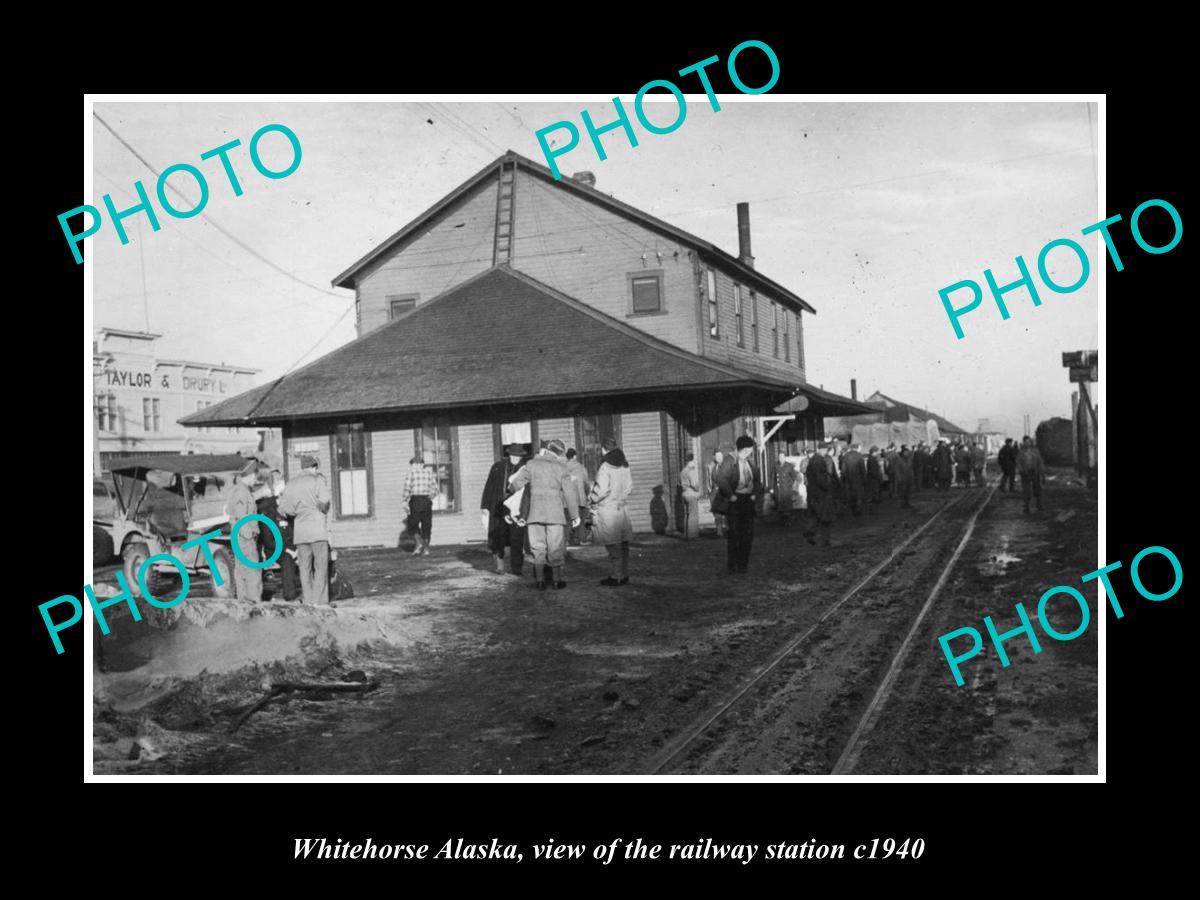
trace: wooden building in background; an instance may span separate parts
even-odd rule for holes
[[[738,205],[739,257],[596,190],[589,172],[558,181],[540,164],[510,152],[486,167],[334,279],[333,285],[355,289],[358,338],[287,376],[182,419],[185,426],[276,425],[282,427],[290,469],[301,452],[318,456],[334,492],[333,539],[338,546],[395,545],[401,526],[400,495],[409,459],[418,448],[439,474],[432,541],[439,544],[483,540],[478,504],[489,468],[507,442],[538,446],[554,437],[577,449],[590,473],[595,474],[604,437],[615,437],[629,458],[635,486],[630,508],[635,529],[648,531],[660,515],[674,516],[672,499],[686,451],[703,461],[742,432],[810,445],[822,437],[822,416],[866,411],[862,404],[806,386],[802,316],[816,312],[807,302],[754,269],[746,204]]]

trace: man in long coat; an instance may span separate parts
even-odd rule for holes
[[[1002,474],[1000,492],[1015,492],[1016,482],[1015,483],[1018,450],[1012,438],[1007,438],[1005,444],[998,452],[998,461]]]
[[[510,523],[506,521],[507,510],[503,503],[510,495],[509,480],[526,464],[523,448],[517,444],[512,444],[505,448],[505,457],[494,463],[489,473],[481,498],[481,517],[488,534],[488,545],[494,557],[496,573],[503,574],[505,570],[503,561],[505,549],[509,550],[509,571],[518,576],[523,572],[525,528],[514,522]]]
[[[833,465],[829,457],[830,443],[822,443],[808,462],[805,474],[807,486],[808,516],[804,537],[811,544],[816,544],[815,534],[819,530],[821,534],[821,542],[823,546],[831,546],[830,535],[831,525],[835,519],[835,483],[833,473]]]
[[[534,558],[534,568],[537,587],[543,591],[546,587],[545,569],[552,568],[555,589],[567,587],[564,578],[565,554],[565,530],[567,526],[576,527],[580,521],[575,489],[564,459],[565,447],[561,440],[555,439],[548,442],[543,455],[536,457],[515,473],[510,483],[514,491],[529,485],[529,511],[526,518],[530,548]]]
[[[920,441],[912,454],[911,466],[913,477],[913,487],[915,491],[920,492],[926,485],[926,470],[928,453],[924,441]]]
[[[842,481],[851,510],[855,516],[861,515],[862,505],[866,492],[866,463],[860,451],[861,445],[855,444],[841,457]],[[832,465],[827,452],[822,454],[825,459],[826,467],[832,470]]]
[[[949,490],[953,475],[954,466],[948,439],[942,437],[933,453],[932,458],[934,477],[938,490],[943,492]]]

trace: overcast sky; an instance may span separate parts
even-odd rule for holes
[[[1078,233],[1097,220],[1093,109],[1082,103],[938,104],[749,102],[723,97],[716,113],[702,95],[689,101],[687,119],[672,135],[651,135],[637,127],[640,145],[631,149],[618,132],[603,138],[609,159],[599,162],[587,140],[558,160],[563,173],[592,170],[599,189],[737,254],[736,202],[749,200],[756,268],[809,301],[819,314],[804,317],[809,381],[845,395],[855,377],[862,397],[875,390],[936,411],[970,430],[987,417],[993,429],[1019,435],[1022,416],[1069,415],[1070,386],[1060,352],[1097,348],[1098,236]],[[192,162],[209,176],[211,195],[204,216],[176,220],[159,213],[162,229],[153,233],[142,214],[125,220],[132,243],[121,246],[109,221],[86,245],[96,261],[94,325],[143,329],[163,333],[159,355],[257,367],[261,384],[354,338],[353,293],[329,287],[329,280],[508,148],[544,163],[534,131],[587,108],[598,125],[614,119],[611,103],[495,101],[475,103],[96,103],[96,113],[155,168]],[[967,337],[957,341],[936,291],[992,267],[1001,285],[1018,278],[1014,257],[1022,254],[1035,274],[1037,253],[1047,241],[1068,235],[1087,248],[1093,272],[1083,289],[1065,296],[1041,289],[1043,305],[1035,309],[1022,291],[1006,295],[1012,318],[1003,322],[990,299],[962,320]],[[98,121],[94,129],[95,197],[111,192],[118,210],[135,204],[133,182],[140,178],[153,197],[155,177]],[[303,146],[303,163],[290,177],[270,181],[254,171],[246,151],[251,136],[261,125],[277,122],[292,128]],[[198,154],[235,138],[243,144],[230,154],[245,193],[234,197],[215,160],[200,162]],[[1062,284],[1075,282],[1080,268],[1068,249],[1050,256],[1050,273]],[[290,158],[285,139],[276,133],[262,143],[266,164],[281,169]],[[170,181],[193,199],[197,188],[185,174]],[[652,121],[670,122],[674,103],[650,112]],[[246,245],[241,247],[206,221],[206,215]]]

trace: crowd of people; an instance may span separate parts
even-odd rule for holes
[[[535,586],[540,590],[565,588],[566,546],[583,543],[588,528],[592,542],[606,546],[611,573],[599,584],[615,588],[629,582],[628,565],[632,525],[626,504],[633,489],[632,474],[623,452],[611,438],[602,442],[603,455],[593,482],[574,448],[567,449],[560,439],[551,440],[531,459],[520,443],[504,447],[504,456],[492,466],[481,497],[481,517],[498,574],[521,575],[527,557],[532,561]],[[508,570],[503,560],[508,553]]]
[[[329,605],[332,569],[327,519],[331,494],[316,457],[305,455],[300,458],[300,474],[285,484],[281,471],[252,460],[236,475],[234,487],[227,500],[225,511],[232,523],[250,514],[258,514],[276,523],[284,546],[278,550],[282,598],[287,601],[301,600],[307,604]],[[255,602],[263,601],[263,568],[248,564],[270,559],[278,555],[275,534],[264,522],[260,522],[258,531],[242,528],[236,537],[237,545],[233,557],[234,588],[237,599]]]
[[[770,504],[760,499],[767,495],[753,452],[755,443],[747,435],[738,439],[733,456],[716,450],[705,469],[706,481],[700,486],[698,469],[690,456],[679,481],[685,510],[684,538],[698,537],[699,501],[705,491],[709,495],[717,534],[727,539],[727,571],[731,574],[746,573],[755,519],[773,503],[780,524],[787,527],[799,511],[804,517],[803,537],[811,544],[831,545],[830,529],[840,509],[848,509],[852,515],[874,514],[886,499],[895,499],[900,509],[910,509],[914,492],[983,486],[988,455],[985,444],[941,438],[934,444],[872,446],[865,454],[861,444],[826,441],[793,457],[780,450]],[[1002,474],[1001,491],[1015,491],[1015,478],[1020,474],[1026,514],[1033,499],[1041,512],[1045,467],[1040,453],[1028,435],[1018,447],[1010,437],[997,456]]]
[[[983,486],[988,455],[984,444],[942,438],[934,444],[873,446],[865,452],[861,444],[826,441],[793,457],[780,450],[770,503],[752,437],[739,436],[731,452],[717,450],[702,470],[692,453],[686,454],[678,485],[682,513],[679,529],[687,541],[700,537],[700,501],[709,496],[717,536],[727,539],[727,573],[735,575],[748,572],[756,520],[772,508],[785,528],[798,516],[804,518],[803,537],[811,544],[831,545],[831,528],[841,508],[855,516],[875,514],[884,500],[895,499],[900,509],[910,509],[914,492]],[[540,589],[565,587],[566,546],[584,541],[584,528],[590,531],[592,542],[606,546],[612,572],[600,584],[617,587],[629,582],[628,561],[632,527],[627,507],[634,481],[624,454],[612,439],[603,443],[604,456],[593,482],[574,450],[553,439],[530,459],[522,445],[509,445],[490,471],[481,500],[481,516],[498,574],[521,575],[527,558],[533,562],[535,585]],[[1028,436],[1019,447],[1009,438],[998,456],[1003,479],[999,490],[1015,490],[1015,476],[1020,473],[1026,513],[1033,498],[1042,510],[1041,488],[1045,475],[1042,457]]]

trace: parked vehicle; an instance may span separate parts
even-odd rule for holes
[[[213,588],[215,597],[232,597],[234,560],[230,549],[229,518],[224,509],[238,473],[248,460],[236,455],[164,455],[121,462],[111,473],[117,505],[109,531],[122,559],[125,578],[134,594],[141,594],[136,576],[147,558],[164,553],[180,561],[191,575],[211,573],[201,545],[185,549],[182,545],[203,534],[217,530],[222,533],[209,543],[213,564],[223,583]],[[158,596],[162,574],[178,572],[170,562],[158,561],[146,574],[146,589]]]

